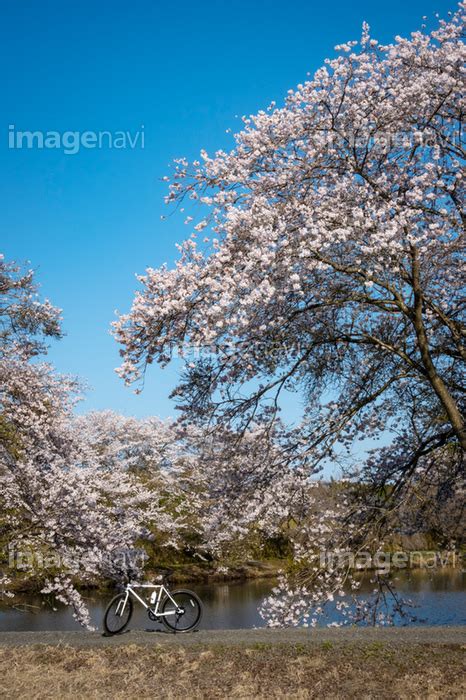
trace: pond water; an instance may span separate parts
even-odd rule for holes
[[[432,571],[414,570],[400,574],[396,589],[404,598],[408,598],[417,606],[411,611],[418,618],[413,624],[444,625],[466,625],[466,577],[464,572],[458,568]],[[203,585],[190,584],[186,586],[197,592],[204,604],[204,612],[201,627],[205,629],[227,629],[250,628],[264,626],[264,622],[259,615],[258,608],[261,602],[271,591],[275,582],[269,579],[235,583]],[[16,596],[7,607],[0,606],[0,631],[60,631],[80,629],[73,617],[69,608],[58,605],[56,611],[39,597]],[[94,626],[101,629],[104,610],[113,593],[103,596],[93,592],[85,594]],[[144,609],[135,600],[135,611],[129,627],[136,629],[159,629],[157,623],[150,622]],[[372,589],[367,581],[361,588],[361,596]],[[322,623],[327,624],[338,617],[331,613]]]

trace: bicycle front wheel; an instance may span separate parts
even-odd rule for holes
[[[111,635],[121,633],[129,622],[133,611],[133,605],[132,600],[128,597],[126,593],[121,593],[112,599],[106,609],[103,622],[106,633]]]
[[[196,594],[188,590],[179,590],[172,592],[165,599],[162,604],[162,618],[166,627],[172,631],[177,632],[187,632],[196,628],[201,620],[202,614],[202,603]]]

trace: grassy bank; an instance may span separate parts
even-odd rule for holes
[[[234,583],[261,579],[276,578],[278,572],[286,566],[287,562],[280,560],[269,560],[265,561],[253,560],[248,560],[242,563],[231,565],[223,570],[206,565],[193,564],[183,565],[163,563],[163,567],[174,567],[174,572],[170,578],[170,583],[178,585],[192,583],[204,584],[217,583]],[[10,575],[9,590],[19,594],[38,594],[45,584],[45,577],[30,577]],[[115,581],[109,580],[97,579],[84,585],[80,583],[79,579],[75,579],[75,585],[80,591],[92,590],[104,592],[115,588]],[[156,568],[148,568],[144,572],[145,579],[149,581],[155,581],[160,570]]]
[[[213,698],[351,698],[360,696],[366,699],[415,698],[463,698],[466,690],[461,672],[465,649],[458,644],[395,644],[375,641],[337,644],[327,640],[317,644],[298,643],[290,644],[255,642],[248,644],[210,644],[142,646],[131,644],[114,647],[75,648],[68,646],[50,646],[4,647],[0,649],[1,697],[10,698],[117,698]]]

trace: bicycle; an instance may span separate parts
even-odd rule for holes
[[[162,622],[172,632],[187,632],[197,628],[202,616],[202,603],[195,593],[186,589],[180,589],[170,592],[166,585],[167,580],[174,570],[168,570],[160,584],[148,584],[126,583],[122,592],[111,600],[106,609],[103,622],[106,633],[112,635],[121,633],[129,623],[133,612],[133,597],[147,610],[150,621]],[[149,589],[153,590],[148,604],[134,589]]]

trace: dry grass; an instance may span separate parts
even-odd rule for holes
[[[69,647],[32,646],[0,649],[1,698],[35,700],[33,699],[144,698],[181,698],[188,700],[199,698],[325,698],[354,698],[373,699],[406,698],[440,699],[466,697],[466,687],[463,683],[461,664],[464,660],[464,649],[459,646],[411,645],[407,647],[376,643],[357,645],[326,642],[319,646],[304,644],[267,644],[202,646],[186,648],[155,645],[151,648],[134,645],[84,649]]]

